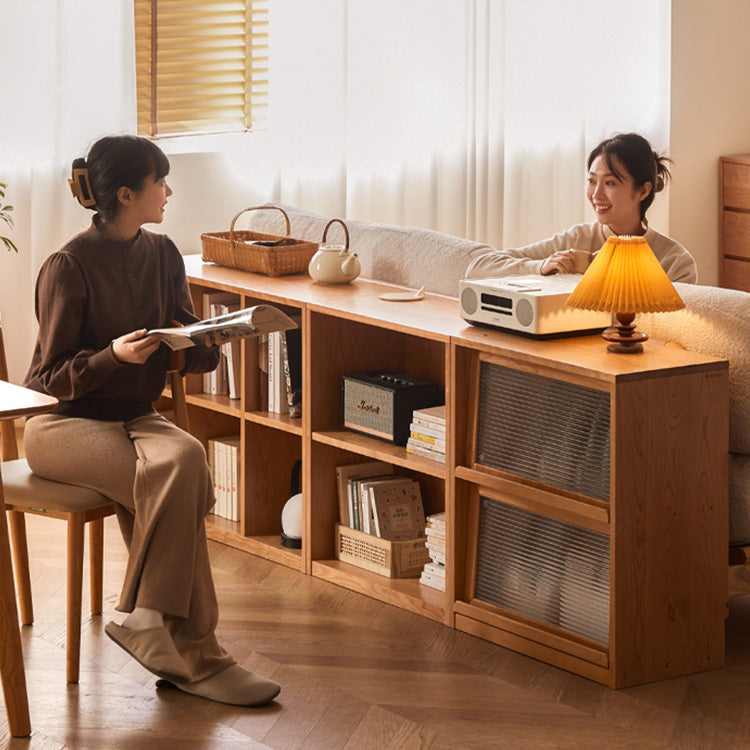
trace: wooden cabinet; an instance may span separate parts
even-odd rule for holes
[[[720,157],[720,277],[722,286],[750,292],[750,154],[741,155]]]
[[[454,606],[456,627],[614,687],[623,687],[722,666],[727,589],[727,363],[710,362],[650,341],[638,357],[608,354],[599,336],[536,343],[469,328],[453,341],[455,414],[456,442],[454,532],[456,585]],[[492,414],[482,395],[500,402]],[[499,441],[507,441],[508,450],[497,450]]]
[[[191,429],[203,440],[233,430],[241,436],[241,521],[209,521],[210,537],[516,650],[615,688],[717,667],[723,663],[728,535],[727,504],[728,418],[727,362],[650,342],[642,355],[609,354],[601,337],[582,337],[542,342],[466,325],[458,314],[457,301],[430,294],[417,304],[380,301],[385,285],[360,280],[344,287],[320,287],[305,276],[270,278],[202,263],[188,256],[186,265],[196,307],[209,291],[231,291],[246,305],[264,301],[302,315],[303,365],[303,412],[300,420],[268,413],[253,398],[251,343],[244,342],[243,391],[238,401],[202,394],[198,377],[188,382]],[[445,593],[420,584],[418,579],[389,579],[335,559],[335,525],[338,519],[335,466],[370,459],[387,461],[421,481],[426,513],[447,512],[447,580]],[[448,403],[446,464],[408,454],[404,448],[341,428],[341,376],[369,369],[387,369],[438,382],[445,390]],[[281,510],[288,496],[291,465],[303,458],[304,525],[302,551],[281,546]]]

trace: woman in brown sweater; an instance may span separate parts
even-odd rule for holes
[[[196,322],[180,252],[168,237],[142,229],[144,223],[161,223],[171,190],[167,184],[168,159],[152,141],[132,136],[111,136],[95,142],[86,158],[74,161],[71,190],[82,205],[95,211],[92,225],[46,259],[37,279],[36,305],[39,333],[25,385],[60,399],[55,412],[29,419],[25,432],[25,450],[31,468],[45,478],[93,488],[117,503],[119,524],[130,553],[118,610],[128,613],[121,624],[110,622],[105,629],[109,636],[150,671],[184,691],[218,701],[240,705],[262,705],[277,696],[280,686],[239,666],[218,643],[215,636],[218,609],[208,556],[204,519],[215,500],[202,443],[156,413],[152,405],[164,386],[169,352],[147,329]],[[186,351],[185,372],[206,372],[218,366],[219,350],[209,341]]]

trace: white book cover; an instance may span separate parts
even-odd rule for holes
[[[438,425],[444,426],[446,423],[446,405],[441,405],[439,406],[429,407],[418,409],[413,411],[413,419],[423,420]]]
[[[240,439],[238,435],[237,437],[226,438],[228,453],[228,493],[229,501],[228,516],[231,521],[240,521],[239,482],[239,459]]]
[[[414,443],[410,437],[407,442],[406,449],[407,452],[421,457],[445,463],[445,454],[429,448],[422,444]]]
[[[280,332],[273,332],[274,343],[275,373],[275,392],[274,397],[275,413],[282,414],[288,414],[288,405],[286,395],[286,382],[284,373],[282,341]]]
[[[432,514],[427,517],[427,525],[436,528],[445,528],[446,522],[446,515],[444,511],[438,513]]]
[[[206,452],[207,460],[211,475],[215,501],[214,505],[211,512],[217,516],[218,487],[216,475],[215,443],[214,439],[208,439]]]
[[[410,423],[410,430],[413,437],[416,434],[440,440],[444,442],[446,438],[446,432],[444,428],[442,429],[438,428],[433,424],[415,420]]]

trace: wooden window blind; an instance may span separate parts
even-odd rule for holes
[[[257,129],[263,122],[267,107],[269,75],[268,62],[268,0],[134,0],[138,132],[142,135],[156,137],[202,133],[236,132]]]

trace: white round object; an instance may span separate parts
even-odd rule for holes
[[[302,535],[302,493],[297,493],[291,497],[285,504],[282,510],[281,520],[283,532],[287,537],[301,539]]]

